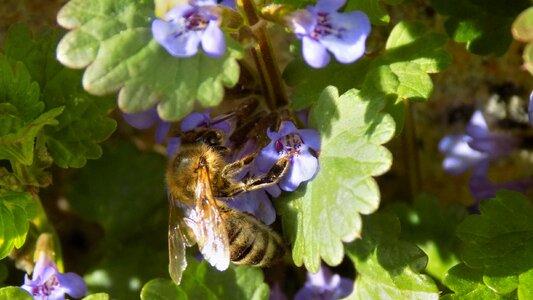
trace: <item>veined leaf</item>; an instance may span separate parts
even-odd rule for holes
[[[463,241],[462,254],[463,264],[457,265],[448,271],[444,283],[455,292],[448,297],[455,299],[477,299],[473,296],[500,298],[510,298],[527,299],[533,292],[533,244],[531,240],[533,236],[533,226],[530,221],[533,216],[533,206],[526,197],[519,193],[506,191],[499,191],[494,199],[483,200],[480,205],[480,215],[473,215],[466,218],[459,226],[457,230],[458,237]]]
[[[223,58],[214,59],[200,53],[190,58],[176,58],[167,53],[152,37],[151,23],[154,19],[154,3],[150,0],[137,1],[133,0],[98,0],[94,1],[72,0],[64,6],[58,15],[58,23],[71,31],[62,39],[57,48],[57,57],[65,65],[75,68],[87,68],[83,76],[83,86],[89,92],[100,96],[120,90],[118,100],[120,109],[129,113],[147,110],[157,104],[159,115],[166,120],[179,120],[192,110],[196,99],[203,106],[207,107],[217,105],[223,99],[224,87],[231,87],[238,81],[239,69],[236,59],[241,57],[242,53],[234,43],[226,36],[228,48]]]
[[[101,157],[102,151],[98,143],[106,140],[116,127],[116,122],[106,116],[115,105],[115,101],[111,99],[92,96],[86,93],[81,86],[81,72],[65,68],[56,61],[55,54],[55,47],[61,35],[59,31],[51,31],[43,32],[33,38],[27,26],[11,26],[7,33],[5,41],[6,54],[10,59],[21,61],[28,67],[31,77],[36,79],[41,88],[41,100],[45,105],[47,109],[54,109],[58,107],[64,107],[63,113],[57,117],[58,125],[54,127],[46,127],[45,131],[48,137],[46,143],[55,163],[61,167],[83,167],[88,159],[95,159]]]
[[[315,178],[304,187],[275,201],[277,210],[283,217],[283,225],[285,233],[293,244],[293,259],[297,266],[304,264],[309,271],[317,272],[320,266],[320,258],[324,259],[329,265],[336,265],[340,263],[344,255],[343,243],[352,241],[361,234],[361,214],[370,214],[378,208],[380,199],[378,186],[372,176],[380,175],[387,171],[391,164],[391,153],[381,145],[392,137],[394,130],[394,123],[389,116],[378,112],[377,107],[361,99],[358,90],[351,90],[339,97],[337,89],[333,87],[327,87],[315,105],[310,109],[309,126],[319,131],[322,145],[319,161],[319,170]]]

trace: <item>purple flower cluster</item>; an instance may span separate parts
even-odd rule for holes
[[[226,45],[223,31],[219,28],[220,18],[219,13],[216,7],[217,3],[213,0],[198,0],[187,3],[179,4],[174,7],[165,14],[164,19],[155,19],[152,24],[152,32],[154,39],[172,55],[178,57],[190,57],[195,55],[198,51],[198,47],[201,43],[203,49],[206,54],[212,57],[219,57],[223,55],[225,51]]]
[[[303,56],[306,62],[311,66],[315,68],[321,68],[327,65],[330,59],[329,51],[333,54],[338,61],[342,63],[351,63],[357,60],[364,54],[365,48],[365,42],[370,32],[371,28],[370,22],[367,16],[363,13],[359,11],[355,11],[346,13],[340,13],[336,11],[345,4],[346,0],[319,0],[316,6],[308,6],[306,10],[299,10],[289,15],[287,19],[289,26],[298,38],[302,39]]]
[[[529,180],[520,180],[512,181],[500,184],[494,184],[487,178],[487,174],[489,167],[491,161],[510,155],[513,150],[518,146],[519,140],[513,136],[497,132],[490,132],[485,119],[481,111],[475,111],[470,120],[464,134],[448,135],[443,138],[439,144],[439,149],[445,156],[443,163],[444,170],[453,175],[459,175],[472,168],[474,173],[470,179],[469,186],[473,196],[477,201],[475,205],[476,208],[480,200],[494,197],[498,189],[508,189],[524,193],[533,186],[533,181]]]
[[[32,295],[35,300],[54,300],[65,299],[65,293],[75,298],[80,298],[86,295],[87,291],[87,287],[83,279],[78,275],[74,273],[60,273],[55,264],[44,251],[40,253],[37,263],[34,268],[31,280],[26,274],[24,284],[20,287]]]

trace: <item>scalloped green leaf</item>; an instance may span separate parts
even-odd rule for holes
[[[465,219],[457,229],[457,235],[463,242],[462,258],[464,262],[450,269],[444,280],[445,284],[456,293],[449,297],[463,299],[466,294],[471,299],[477,299],[472,296],[484,295],[499,298],[512,298],[527,299],[533,292],[531,288],[533,281],[533,246],[531,242],[533,235],[533,227],[530,222],[533,215],[533,206],[526,197],[518,193],[506,191],[498,191],[495,198],[483,201],[480,205],[480,215],[472,215]]]
[[[480,215],[467,217],[457,230],[457,234],[464,244],[462,258],[467,265],[474,268],[484,268],[485,274],[502,276],[513,275],[533,269],[533,244],[531,240],[533,236],[533,205],[522,194],[504,191],[499,191],[494,199],[483,201],[480,206]]]
[[[445,295],[442,299],[459,299],[463,300],[492,299],[515,299],[516,296],[505,294],[503,295],[499,294],[487,286],[483,282],[483,271],[480,269],[473,269],[464,264],[459,264],[450,269],[444,278],[444,284],[455,293]]]
[[[427,255],[414,244],[398,239],[400,231],[400,223],[396,216],[386,213],[379,213],[369,216],[363,216],[363,230],[361,239],[347,245],[347,253],[356,266],[357,274],[353,293],[346,299],[437,299],[439,292],[437,286],[429,276],[421,274],[427,264]]]
[[[377,107],[371,102],[362,101],[358,90],[350,90],[339,97],[336,87],[329,87],[324,90],[317,103],[311,108],[309,116],[309,127],[318,130],[321,136],[321,148],[319,162],[319,171],[313,180],[295,192],[285,194],[275,202],[277,210],[282,216],[284,231],[293,245],[293,260],[298,267],[304,264],[309,271],[318,272],[321,258],[330,265],[337,265],[342,261],[344,254],[343,242],[350,242],[361,234],[361,214],[370,214],[378,208],[380,199],[378,186],[372,176],[377,176],[387,171],[390,167],[392,158],[390,152],[382,145],[392,137],[394,132],[394,123],[391,117],[379,112]]]
[[[151,23],[154,18],[154,6],[151,0],[138,1],[132,0],[99,0],[95,1],[73,0],[64,6],[58,14],[57,20],[60,25],[70,30],[60,42],[57,48],[57,58],[65,65],[75,68],[86,68],[83,77],[83,86],[89,92],[98,95],[108,94],[119,90],[118,102],[121,110],[131,113],[149,109],[157,104],[159,115],[166,120],[179,120],[192,110],[196,100],[204,107],[216,106],[223,99],[224,87],[231,87],[236,84],[239,76],[239,66],[236,59],[243,57],[241,49],[226,35],[228,48],[223,58],[213,59],[202,53],[190,58],[176,58],[167,53],[152,37]]]
[[[397,98],[396,102],[403,100],[424,101],[429,99],[434,88],[429,74],[443,71],[451,62],[451,56],[444,48],[448,38],[441,34],[428,31],[424,25],[417,23],[400,22],[393,29],[386,43],[386,52],[373,62],[367,75],[361,91],[366,99],[382,98],[388,95],[395,95]]]
[[[22,300],[33,300],[33,297],[27,292],[19,287],[10,286],[6,287],[0,288],[0,300],[9,300],[13,299]]]
[[[445,23],[446,32],[457,42],[462,43],[466,43],[466,48],[472,53],[480,55],[501,55],[506,52],[512,40],[511,29],[512,22],[520,12],[531,5],[530,0],[517,0],[508,2],[499,0],[461,0],[457,1],[437,0],[431,0],[433,7],[438,13],[449,16]]]
[[[0,259],[5,257],[15,248],[19,248],[24,244],[29,227],[29,222],[35,213],[35,204],[30,193],[20,192],[0,191]]]
[[[99,158],[102,154],[101,147],[97,144],[108,138],[116,127],[116,121],[106,116],[115,106],[115,101],[110,98],[95,97],[86,93],[81,86],[81,72],[65,68],[56,61],[55,54],[55,47],[61,36],[60,31],[50,31],[42,32],[34,38],[28,28],[24,26],[13,26],[7,31],[5,43],[6,54],[10,59],[23,61],[28,68],[32,77],[36,79],[42,89],[41,98],[47,109],[59,107],[64,107],[64,111],[57,119],[59,123],[58,126],[46,128],[45,132],[48,136],[47,145],[55,163],[62,168],[73,167],[81,167],[85,165],[87,160]]]

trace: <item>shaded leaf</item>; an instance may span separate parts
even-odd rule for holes
[[[55,163],[61,167],[81,167],[85,165],[87,159],[95,159],[101,157],[102,151],[98,143],[107,139],[116,127],[116,122],[106,116],[115,105],[115,101],[109,98],[103,98],[92,96],[86,93],[81,86],[81,72],[65,68],[56,61],[55,54],[55,48],[61,36],[60,31],[49,31],[43,32],[33,38],[28,28],[20,25],[10,27],[6,35],[6,54],[10,59],[21,61],[27,66],[31,75],[39,84],[41,88],[41,99],[48,110],[58,107],[64,107],[64,112],[57,118],[58,126],[46,128],[47,140],[47,145]]]
[[[466,43],[466,47],[470,52],[480,55],[489,55],[487,54],[501,55],[506,52],[512,40],[511,31],[511,25],[517,15],[523,10],[530,6],[530,1],[526,0],[518,0],[509,2],[498,0],[461,0],[457,1],[435,0],[431,0],[433,7],[438,13],[449,16],[445,23],[446,32],[457,42]]]
[[[363,226],[362,239],[355,241],[347,246],[347,253],[354,263],[358,274],[355,281],[354,292],[347,299],[438,299],[438,290],[434,282],[429,276],[420,274],[427,265],[427,256],[416,245],[398,239],[400,230],[399,220],[394,215],[385,213],[379,213],[369,216],[363,216]]]

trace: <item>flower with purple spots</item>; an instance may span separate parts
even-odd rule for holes
[[[297,189],[300,184],[313,178],[318,171],[318,160],[316,156],[320,148],[320,137],[318,132],[311,129],[297,129],[293,123],[289,121],[283,121],[278,132],[267,131],[267,134],[271,141],[259,154],[255,161],[255,165],[258,171],[262,173],[268,172],[275,164],[279,159],[285,156],[290,156],[290,164],[288,172],[278,183],[281,189],[287,191],[293,191]]]
[[[220,14],[216,6],[218,4],[213,0],[198,0],[182,4],[178,4],[165,14],[164,19],[155,19],[152,24],[152,33],[156,41],[168,51],[172,55],[178,57],[190,57],[195,55],[198,51],[198,47],[201,43],[203,51],[209,56],[214,57],[219,57],[223,55],[225,51],[226,45],[223,31],[219,28],[220,18]]]
[[[328,51],[332,53],[339,62],[344,63],[351,63],[357,60],[364,54],[365,48],[365,43],[371,29],[370,21],[364,13],[359,11],[354,11],[346,13],[340,13],[336,11],[345,4],[345,0],[319,0],[315,7],[309,6],[304,10],[299,10],[287,16],[287,21],[289,26],[299,39],[302,39],[303,56],[306,62],[311,66],[315,68],[321,68],[325,66],[329,63],[330,57]]]
[[[307,276],[307,280],[303,288],[300,289],[296,294],[294,298],[296,300],[334,300],[344,298],[351,294],[354,284],[351,280],[344,278],[337,274],[332,273],[330,269],[323,265],[316,274],[308,273]]]
[[[78,275],[74,273],[60,273],[55,264],[47,255],[44,251],[39,254],[38,260],[33,270],[32,279],[30,279],[26,274],[24,284],[20,287],[32,295],[35,300],[54,300],[65,299],[65,293],[75,298],[80,298],[86,295],[87,291],[87,286],[83,279]]]
[[[518,140],[514,137],[500,133],[494,133],[490,132],[481,111],[476,111],[472,116],[464,134],[452,135],[445,136],[439,143],[439,149],[445,156],[443,163],[444,170],[453,175],[457,175],[462,173],[469,169],[473,168],[475,176],[479,176],[486,173],[488,169],[490,161],[509,155],[518,144]]]

